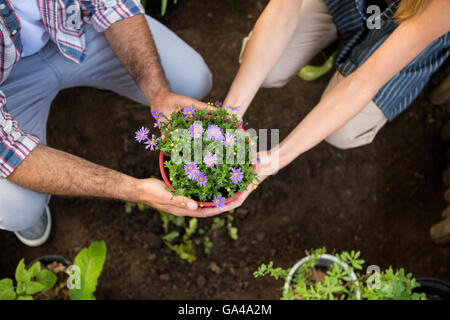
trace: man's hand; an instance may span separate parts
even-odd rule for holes
[[[105,37],[118,58],[138,84],[150,103],[152,110],[157,110],[170,117],[171,113],[185,107],[193,105],[197,108],[204,108],[208,106],[201,102],[186,96],[172,93],[161,66],[158,53],[150,31],[144,15],[138,15],[133,17],[121,20],[113,24],[109,29],[105,31]]]
[[[179,216],[187,216],[203,218],[219,214],[219,211],[211,212],[206,212],[206,209],[199,209],[196,201],[183,196],[179,196],[175,197],[166,189],[166,185],[159,179],[148,179],[140,180],[137,184],[137,188],[139,203],[143,203],[161,211]]]
[[[168,117],[174,112],[178,111],[178,110],[189,106],[193,106],[198,109],[203,109],[208,107],[207,104],[187,96],[176,94],[166,89],[161,89],[155,94],[150,98],[150,104],[152,110],[157,110],[161,112]]]
[[[162,211],[182,216],[206,217],[220,213],[218,212],[204,212],[203,209],[199,209],[196,202],[185,197],[173,197],[170,192],[165,189],[165,185],[162,181],[155,179],[136,179],[111,169],[106,168],[67,153],[39,144],[8,178],[10,180],[22,186],[39,192],[67,196],[82,196],[118,199],[129,202],[143,203]]]

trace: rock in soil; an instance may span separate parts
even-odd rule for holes
[[[442,217],[443,219],[450,218],[450,206],[445,209],[444,210],[442,213]]]
[[[450,167],[448,167],[444,172],[443,177],[443,181],[444,185],[448,187],[449,185],[450,187]]]
[[[169,274],[161,274],[160,277],[161,280],[165,281],[169,281],[170,279],[170,278]]]
[[[444,198],[447,203],[450,203],[450,188],[448,189],[444,192]]]
[[[214,272],[214,273],[219,274],[223,271],[221,269],[215,262],[211,262],[209,265],[209,269]]]
[[[202,287],[204,287],[205,283],[206,285],[206,280],[204,276],[201,275],[197,277],[196,282],[197,286]]]

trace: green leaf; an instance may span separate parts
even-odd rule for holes
[[[35,263],[28,269],[28,273],[30,276],[30,278],[36,277],[37,275],[41,270],[41,265],[39,261]]]
[[[89,248],[85,248],[80,251],[74,260],[74,264],[80,268],[80,281],[81,289],[73,289],[69,292],[71,300],[94,300],[95,298],[94,293],[97,286],[97,281],[102,271],[106,256],[106,247],[103,241],[92,242]]]
[[[57,276],[52,272],[48,270],[41,270],[36,276],[36,280],[43,285],[44,285],[45,289],[41,290],[43,291],[50,290],[55,284],[57,280]]]
[[[13,300],[16,298],[16,294],[14,290],[13,283],[12,279],[5,278],[5,279],[0,280],[0,300]]]
[[[24,295],[26,291],[26,282],[22,281],[19,281],[17,284],[16,291],[17,295]]]
[[[43,284],[38,282],[32,281],[31,281],[26,284],[26,292],[25,290],[26,295],[33,295],[40,292],[45,290],[46,288],[47,287]]]
[[[25,267],[24,259],[21,259],[16,269],[15,274],[15,278],[17,282],[23,281],[26,282],[30,281],[30,276],[28,272]]]
[[[179,232],[175,231],[169,233],[164,236],[163,237],[164,240],[170,242],[171,242],[177,238],[179,237]]]
[[[227,223],[228,235],[229,235],[231,239],[236,240],[238,239],[238,229],[235,227],[233,227],[231,221],[228,220]]]
[[[166,12],[167,6],[167,4],[168,0],[161,0],[161,16],[164,16]]]
[[[213,247],[213,243],[210,238],[209,236],[204,236],[203,241],[204,247],[204,251],[206,255],[208,255],[210,254]]]
[[[197,218],[192,218],[189,220],[189,224],[187,228],[186,229],[186,234],[185,232],[186,238],[186,239],[188,238],[195,233],[197,228],[198,222]]]
[[[17,300],[34,300],[32,296],[28,295],[26,296],[21,296],[17,297]]]

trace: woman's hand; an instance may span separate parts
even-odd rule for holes
[[[270,151],[263,151],[258,153],[258,162],[255,170],[258,175],[259,183],[253,183],[248,186],[246,190],[242,192],[238,198],[220,209],[214,208],[205,208],[200,211],[207,216],[211,216],[225,212],[230,211],[236,208],[241,206],[247,198],[253,191],[257,189],[258,185],[263,181],[269,176],[276,173],[278,170],[276,165],[277,161],[273,157],[274,157],[274,153]],[[275,164],[273,161],[275,160]]]

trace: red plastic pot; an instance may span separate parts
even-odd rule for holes
[[[164,155],[162,151],[160,152],[159,161],[160,171],[163,179],[165,183],[170,189],[175,190],[173,186],[172,186],[168,177],[170,175],[166,172],[166,168],[164,166]],[[233,197],[229,197],[225,200],[225,204],[228,204],[238,199],[241,194],[241,192],[237,192],[236,191],[234,199]],[[198,205],[201,207],[213,207],[215,206],[214,202],[203,202],[197,201]],[[247,132],[242,128],[238,128],[241,130],[245,133]],[[256,167],[256,163],[254,166],[253,164],[253,169],[257,168]]]

